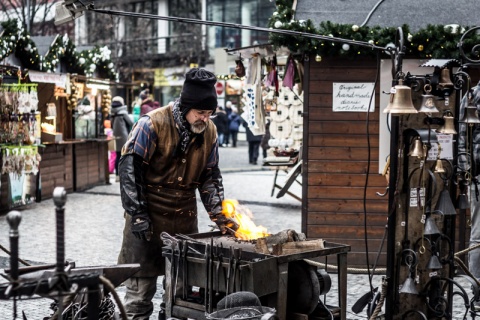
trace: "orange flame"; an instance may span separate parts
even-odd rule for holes
[[[254,222],[252,221],[253,215],[249,209],[243,206],[239,205],[238,200],[226,199],[222,203],[222,213],[228,218],[234,219],[238,224],[239,226],[235,233],[235,237],[244,240],[252,240],[268,236],[270,235],[265,227],[261,226],[256,226]]]

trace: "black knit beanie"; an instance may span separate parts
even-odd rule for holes
[[[180,109],[182,116],[185,116],[190,109],[209,110],[215,111],[217,107],[217,96],[215,86],[217,80],[215,75],[213,73],[201,68],[193,68],[185,74],[185,80],[180,97]]]

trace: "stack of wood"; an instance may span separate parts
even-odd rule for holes
[[[324,239],[307,240],[305,234],[299,233],[292,229],[287,229],[267,237],[257,239],[255,245],[255,252],[265,254],[274,255],[276,256],[293,254],[308,251],[312,251],[324,249]]]

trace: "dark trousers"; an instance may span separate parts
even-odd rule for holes
[[[257,162],[259,155],[260,141],[249,141],[248,144],[249,162],[251,164],[257,164]]]
[[[232,146],[235,147],[237,146],[237,141],[238,131],[230,131],[230,133],[232,140]]]

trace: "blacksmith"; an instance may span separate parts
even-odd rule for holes
[[[216,129],[210,118],[217,108],[217,97],[215,88],[216,78],[214,74],[203,69],[194,68],[187,72],[180,98],[171,106],[166,106],[152,111],[140,118],[133,128],[126,143],[123,148],[119,166],[122,205],[125,210],[125,224],[122,247],[117,263],[140,263],[142,269],[126,282],[125,306],[129,319],[148,319],[153,311],[152,299],[156,291],[157,277],[165,274],[165,262],[161,254],[162,243],[159,235],[164,231],[172,235],[178,233],[187,234],[198,233],[196,198],[195,192],[197,188],[203,204],[210,217],[224,233],[236,229],[236,223],[222,215],[222,204],[224,193],[221,173],[218,166],[218,145]]]

